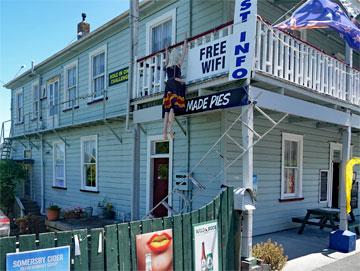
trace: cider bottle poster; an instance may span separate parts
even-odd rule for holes
[[[195,224],[193,226],[194,240],[194,266],[195,271],[219,271],[218,241],[218,225],[217,221],[210,221],[210,222]]]
[[[153,271],[173,271],[173,240],[172,229],[163,230],[144,234],[137,235],[136,238],[137,267],[138,270]]]

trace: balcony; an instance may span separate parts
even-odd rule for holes
[[[259,74],[304,88],[309,91],[324,95],[356,105],[360,106],[360,71],[349,67],[343,62],[323,52],[319,49],[297,38],[282,31],[275,29],[270,25],[265,22],[259,17],[257,22],[255,55],[254,68],[255,74]],[[138,100],[154,96],[157,97],[163,92],[166,78],[164,69],[165,59],[165,52],[161,51],[142,58],[137,61],[136,80],[136,86],[132,96],[132,100]],[[229,22],[210,31],[205,32],[190,39],[188,45],[190,49],[206,45],[208,43],[225,38],[232,34],[233,24]],[[197,84],[207,82],[208,86],[211,81],[215,83],[220,78],[226,79],[227,73],[222,73],[210,78],[206,78],[199,81],[189,81],[185,78],[189,88]],[[349,75],[349,85],[347,91],[346,80]],[[183,68],[183,74],[186,74],[186,68]],[[181,46],[182,42],[172,47]]]

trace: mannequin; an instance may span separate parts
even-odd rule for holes
[[[165,85],[165,91],[163,99],[164,124],[163,129],[163,139],[168,139],[168,133],[171,139],[174,139],[173,123],[176,114],[185,110],[186,103],[185,100],[185,90],[186,88],[184,80],[181,77],[181,70],[187,51],[188,47],[187,40],[185,40],[181,54],[181,47],[173,48],[170,52],[168,48],[165,49],[165,64],[167,77],[167,81]]]

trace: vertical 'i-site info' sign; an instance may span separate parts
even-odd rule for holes
[[[43,271],[47,270],[56,271],[70,271],[70,246],[59,247],[46,249],[41,249],[37,250],[14,253],[6,253],[6,271],[26,271],[30,270]]]
[[[229,80],[236,80],[250,78],[254,60],[255,52],[256,30],[257,2],[257,0],[236,0],[235,3],[234,19],[233,34],[230,39],[228,54],[229,66]]]

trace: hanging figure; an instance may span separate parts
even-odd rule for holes
[[[185,100],[185,94],[186,86],[184,81],[181,77],[181,69],[185,59],[187,52],[188,47],[187,40],[184,41],[183,48],[179,47],[169,50],[167,47],[165,50],[165,65],[166,69],[167,79],[165,86],[165,91],[163,99],[163,114],[164,118],[163,137],[164,139],[168,139],[168,133],[172,140],[174,137],[173,124],[176,114],[185,110],[186,103]]]

